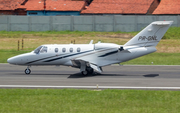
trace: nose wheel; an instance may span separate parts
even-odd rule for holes
[[[26,70],[25,68],[25,74],[29,75],[31,72],[30,68],[29,70],[29,65]]]

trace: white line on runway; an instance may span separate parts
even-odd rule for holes
[[[180,87],[139,87],[123,86],[46,86],[30,85],[0,85],[0,88],[70,88],[85,89],[148,89],[163,90],[180,90]]]

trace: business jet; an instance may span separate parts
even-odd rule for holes
[[[25,74],[30,74],[31,72],[30,67],[32,66],[43,65],[58,65],[71,66],[77,68],[79,68],[82,75],[84,75],[93,74],[95,70],[98,74],[103,72],[102,67],[108,65],[115,64],[123,62],[152,53],[156,51],[156,46],[162,38],[170,26],[172,25],[173,21],[156,21],[154,22],[153,22],[145,28],[130,40],[126,43],[123,45],[119,45],[111,43],[102,43],[100,42],[93,44],[93,40],[88,44],[54,44],[42,45],[38,47],[33,51],[29,53],[23,54],[9,58],[7,61],[8,63],[16,65],[24,65],[28,67],[25,70]]]

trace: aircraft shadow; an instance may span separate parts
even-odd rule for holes
[[[145,75],[142,76],[146,77],[156,77],[160,75],[158,74],[149,74]]]
[[[83,78],[97,76],[95,74],[91,75],[89,75],[85,76],[80,73],[74,73],[76,74],[72,74],[67,78]]]
[[[52,75],[57,76],[63,76],[61,75],[69,76],[66,78],[84,78],[88,77],[103,76],[117,76],[132,77],[145,77],[150,78],[157,77],[160,75],[158,74],[150,74],[142,75],[138,74],[140,75],[125,74],[119,74],[107,73],[109,74],[103,73],[105,74],[93,73],[95,74],[85,76],[80,73],[71,74],[67,73],[43,73],[37,72],[39,73],[32,73],[29,75],[28,76],[34,75],[43,76],[50,76],[48,75],[54,76]],[[25,75],[27,74],[23,73],[15,72],[17,73],[13,73],[13,75]],[[11,75],[11,73],[8,74]]]
[[[148,78],[152,77],[156,77],[160,75],[158,74],[154,74],[140,75],[134,75],[120,74],[99,74],[97,73],[90,75],[85,76],[80,73],[75,73],[77,74],[73,74],[68,77],[69,78],[84,78],[88,77],[101,76],[125,76],[129,77],[127,76],[138,77],[136,76],[143,77],[150,77]]]
[[[71,74],[66,74],[62,73],[64,74],[59,73],[61,74],[57,73],[58,74],[54,73],[32,73],[28,75],[24,73],[13,73],[13,75],[22,75],[33,76],[37,75],[35,76],[44,76],[48,75],[51,76],[55,75],[58,76],[65,75],[69,75]],[[11,74],[11,73],[10,72],[10,74]]]

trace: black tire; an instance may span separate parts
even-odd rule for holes
[[[85,76],[87,76],[88,75],[88,71],[82,71],[81,74]]]
[[[29,69],[25,69],[25,74],[29,75],[31,72],[31,70]]]
[[[92,68],[88,68],[87,70],[89,75],[90,73],[91,75],[94,73],[94,69]]]

